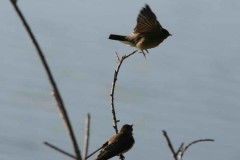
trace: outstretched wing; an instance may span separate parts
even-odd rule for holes
[[[162,27],[158,21],[156,16],[152,11],[148,5],[144,5],[146,6],[142,8],[138,16],[137,20],[137,24],[135,28],[134,29],[134,33],[151,32],[157,31],[162,28]]]

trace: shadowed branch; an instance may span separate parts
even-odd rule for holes
[[[175,152],[175,151],[171,142],[168,136],[166,131],[162,130],[164,131],[162,131],[165,138],[167,142],[169,148],[172,154],[174,160],[178,160],[176,155]]]
[[[47,74],[47,76],[52,87],[52,94],[55,98],[57,105],[65,124],[67,126],[67,130],[69,134],[74,150],[77,158],[77,160],[82,160],[80,152],[75,136],[66,110],[64,106],[64,104],[59,91],[56,83],[53,77],[50,69],[45,58],[41,48],[36,39],[33,33],[24,16],[21,11],[17,5],[17,1],[15,0],[9,0],[12,4],[23,25],[31,39],[36,50],[42,63],[45,70]]]
[[[59,148],[54,145],[49,143],[50,142],[44,142],[45,145],[63,154],[74,159],[77,159],[75,156]]]

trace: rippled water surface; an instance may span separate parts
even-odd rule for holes
[[[240,2],[236,0],[225,1],[221,0],[204,1],[178,0],[148,1],[148,3],[162,24],[173,36],[164,41],[158,48],[151,49],[145,60],[141,54],[137,54],[125,61],[121,69],[117,84],[115,99],[117,116],[121,121],[119,125],[127,123],[134,124],[134,135],[136,142],[132,150],[125,154],[126,159],[160,159],[165,160],[172,159],[161,131],[166,129],[177,149],[182,142],[187,143],[200,138],[212,138],[217,140],[213,143],[207,142],[197,144],[188,150],[184,159],[205,160],[240,160],[239,136],[240,132],[240,62],[240,31]],[[140,0],[136,1],[99,1],[95,0],[91,1],[27,0],[19,0],[19,5],[33,30],[44,52],[59,87],[75,130],[81,149],[83,142],[85,114],[91,113],[91,126],[90,151],[94,150],[113,134],[109,97],[113,74],[116,65],[114,52],[117,51],[120,55],[132,52],[134,49],[117,42],[106,39],[110,33],[121,34],[130,34],[136,22],[136,17],[140,9],[147,2]],[[64,159],[68,158],[44,146],[42,141],[48,141],[72,153],[71,145],[55,104],[54,99],[50,96],[51,87],[34,48],[11,5],[9,1],[2,1],[0,3],[0,42],[1,46],[0,63],[0,156],[0,160],[21,160]]]

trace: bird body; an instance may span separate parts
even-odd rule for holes
[[[132,34],[128,36],[124,36],[120,35],[110,34],[109,39],[116,40],[120,41],[130,46],[135,47],[143,51],[157,46],[164,41],[167,37],[172,35],[169,32],[161,26],[157,19],[157,18],[148,5],[145,5],[140,12],[137,19],[137,24]]]
[[[151,32],[137,33],[133,33],[132,35],[128,36],[117,35],[111,34],[109,37],[109,39],[116,40],[120,41],[130,46],[135,47],[141,50],[144,50],[156,47],[157,46],[165,39],[167,39],[164,37],[167,37],[167,33],[164,32],[166,32],[165,29],[163,29],[156,33]]]
[[[132,133],[132,125],[130,125],[124,124],[119,133],[110,138],[103,146],[104,146],[95,160],[106,160],[118,155],[122,154],[126,152],[131,149],[135,142]]]

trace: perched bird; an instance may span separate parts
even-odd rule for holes
[[[159,45],[164,40],[169,36],[171,36],[171,34],[165,29],[161,26],[157,19],[157,18],[148,5],[146,4],[141,10],[137,18],[137,25],[136,25],[132,34],[128,36],[110,34],[109,39],[113,40],[117,40],[122,42],[130,46],[135,47],[140,50],[141,50],[145,57],[144,49],[148,53],[147,49],[153,48]]]
[[[131,149],[134,144],[133,131],[133,125],[130,125],[126,124],[124,125],[123,125],[119,133],[110,138],[107,142],[103,144],[101,148],[100,147],[97,151],[101,149],[102,148],[102,149],[99,154],[95,160],[106,160],[118,155],[122,154],[126,152]],[[91,156],[92,154],[91,155],[87,157],[87,158]],[[96,153],[96,151],[92,153]]]

